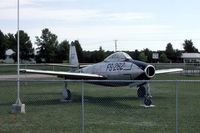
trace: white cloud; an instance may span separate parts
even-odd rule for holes
[[[114,13],[106,15],[111,19],[109,20],[120,20],[127,21],[131,20],[144,19],[148,19],[153,18],[153,15],[149,13],[145,13],[133,12],[127,12],[123,13]]]
[[[99,48],[99,46],[101,46],[106,50],[113,50],[114,48],[114,41],[111,41],[116,39],[119,40],[119,47],[118,45],[119,50],[133,50],[138,49],[149,48],[155,50],[158,46],[159,44],[160,50],[161,49],[165,49],[166,45],[170,40],[168,42],[161,39],[166,39],[165,36],[171,33],[171,31],[172,27],[165,25],[125,25],[121,26],[119,25],[116,25],[112,26],[89,26],[72,28],[68,27],[62,28],[64,27],[56,27],[56,28],[52,30],[58,35],[60,40],[68,39],[70,40],[79,39],[84,49],[90,50],[94,50]],[[103,42],[107,40],[111,40],[107,42]],[[157,41],[150,41],[152,40],[159,40]],[[100,43],[95,43],[95,42],[99,42]],[[164,45],[160,46],[162,44]]]
[[[116,25],[112,26],[84,26],[72,27],[68,26],[64,27],[61,25],[60,25],[53,27],[49,27],[50,31],[58,36],[59,41],[62,41],[66,39],[69,40],[73,40],[78,39],[82,41],[83,43],[87,44],[87,42],[89,42],[93,40],[97,41],[108,40],[112,40],[116,39],[121,40],[153,40],[151,39],[158,40],[162,40],[161,38],[157,38],[159,34],[162,38],[164,34],[165,35],[170,33],[172,27],[164,25],[137,25],[133,26],[129,25],[123,26]],[[35,27],[24,29],[31,37],[33,42],[34,42],[35,36],[40,36],[41,34],[41,30],[46,27],[40,26],[36,27]]]
[[[83,20],[89,19],[93,17],[97,17],[98,15],[98,11],[94,10],[86,10],[74,9],[64,10],[66,9],[60,10],[54,10],[44,9],[36,7],[36,8],[31,7],[29,8],[21,8],[20,11],[20,19],[23,20],[59,20],[68,20],[72,21]],[[0,19],[3,20],[11,20],[16,19],[16,15],[17,11],[18,10],[11,8],[7,9],[0,9],[1,14],[0,15]]]
[[[38,19],[43,20],[47,19],[48,20],[63,20],[70,21],[68,20],[75,22],[73,21],[82,20],[86,20],[96,16],[98,13],[98,11],[92,10],[82,10],[78,9],[60,10],[44,10],[40,8],[34,9],[36,8],[23,8],[21,12],[22,19],[27,20],[36,20]]]
[[[45,8],[42,6],[38,6],[34,0],[23,0],[20,5],[28,5],[30,6],[21,7],[20,10],[20,19],[23,20],[49,20],[53,21],[62,20],[69,22],[92,21],[99,21],[97,20],[106,21],[114,21],[118,22],[123,21],[127,22],[140,19],[149,19],[153,18],[154,15],[150,14],[150,13],[130,12],[122,12],[124,13],[116,12],[108,12],[100,10],[88,9],[51,9]],[[16,18],[17,9],[14,0],[11,0],[11,5],[5,0],[3,0],[3,4],[1,6],[6,8],[0,8],[0,12],[1,12],[0,16],[0,20],[15,20]],[[8,6],[15,6],[15,8],[7,8],[5,7],[10,7]]]
[[[69,22],[73,22],[78,20],[81,21],[91,21],[95,20],[114,21],[128,21],[140,19],[148,19],[152,18],[152,15],[143,13],[126,12],[124,13],[109,13],[97,10],[91,10],[71,9],[67,9],[53,10],[43,9],[38,7],[32,8],[34,7],[31,7],[27,8],[21,8],[20,11],[20,19],[23,20],[54,20],[52,21],[59,20],[64,20]],[[1,12],[0,19],[9,20],[17,19],[16,18],[17,9],[9,8],[7,9],[0,9]]]

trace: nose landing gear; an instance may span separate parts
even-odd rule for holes
[[[144,98],[144,105],[147,106],[151,106],[152,104],[152,100],[151,99],[152,97],[150,93],[150,88],[148,83],[146,83],[142,85],[138,88],[137,93],[138,97],[140,98]]]

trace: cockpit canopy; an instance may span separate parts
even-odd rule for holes
[[[127,53],[123,52],[118,52],[114,53],[109,56],[105,59],[103,60],[106,62],[112,62],[113,60],[113,62],[117,61],[115,62],[120,61],[129,61],[133,60]]]

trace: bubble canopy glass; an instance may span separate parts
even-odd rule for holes
[[[116,61],[129,61],[133,60],[127,53],[123,52],[117,52],[115,53],[114,53],[109,56],[105,59],[104,60],[105,62]]]

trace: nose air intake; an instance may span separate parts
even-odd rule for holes
[[[151,65],[149,65],[144,69],[145,75],[149,78],[150,78],[154,77],[155,73],[155,67]]]

